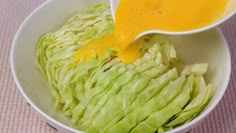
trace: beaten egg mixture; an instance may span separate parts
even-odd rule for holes
[[[207,25],[213,22],[219,18],[223,14],[227,4],[228,0],[120,0],[120,3],[116,12],[114,29],[113,33],[102,38],[91,42],[89,44],[85,45],[79,49],[77,54],[75,58],[75,62],[78,63],[88,60],[95,57],[98,58],[102,57],[105,53],[106,50],[111,49],[115,50],[117,52],[117,56],[125,63],[131,63],[141,56],[143,56],[139,49],[139,45],[140,46],[144,40],[142,38],[132,44],[133,39],[139,34],[147,30],[155,29],[169,31],[184,31],[196,29]]]

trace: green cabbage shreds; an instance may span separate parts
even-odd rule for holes
[[[45,34],[40,40],[37,46],[37,59],[39,64],[42,71],[47,77],[53,91],[53,94],[56,99],[56,109],[64,105],[67,100],[62,97],[63,93],[61,91],[62,87],[58,87],[62,80],[63,82],[65,77],[71,69],[75,69],[77,67],[73,59],[79,47],[88,43],[89,41],[100,38],[104,36],[113,32],[113,25],[112,18],[110,14],[110,10],[108,4],[101,4],[92,8],[87,11],[80,13],[76,15],[72,18],[62,27],[56,31],[51,33]],[[78,84],[79,81],[73,85],[78,85]],[[74,74],[79,73],[77,70]]]
[[[73,17],[64,25],[53,32],[43,35],[39,41],[37,47],[37,55],[36,55],[38,66],[49,82],[52,89],[52,93],[55,99],[55,107],[57,111],[61,111],[70,118],[72,123],[79,129],[91,133],[105,133],[109,132],[116,133],[124,133],[128,132],[135,133],[148,133],[163,132],[171,130],[193,119],[202,112],[210,100],[213,94],[213,85],[206,83],[203,75],[207,73],[208,64],[203,63],[186,66],[182,71],[176,67],[177,55],[174,46],[168,36],[154,34],[145,36],[143,44],[140,45],[140,50],[143,56],[130,64],[125,64],[117,57],[117,53],[111,49],[108,49],[103,57],[98,58],[95,54],[92,59],[78,64],[74,59],[79,48],[94,40],[102,37],[113,32],[113,22],[108,4],[101,4],[95,6],[88,10],[77,14]]]

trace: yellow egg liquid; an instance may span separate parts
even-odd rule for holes
[[[114,49],[117,53],[119,58],[125,63],[131,63],[142,55],[139,50],[139,46],[143,41],[142,39],[132,44],[132,40],[139,34],[145,31],[155,29],[169,31],[185,31],[200,28],[216,21],[224,13],[228,0],[120,0],[120,3],[116,12],[114,32],[113,33],[102,38],[94,41],[78,49],[78,53],[75,58],[75,62],[79,63],[88,60],[92,58],[96,55],[98,58],[104,56],[106,49]]]

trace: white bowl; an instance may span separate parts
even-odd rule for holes
[[[29,15],[23,23],[17,32],[14,39],[11,51],[11,65],[13,76],[20,91],[27,101],[31,106],[45,122],[47,122],[58,130],[58,132],[74,132],[80,133],[81,131],[76,130],[70,122],[69,118],[65,117],[62,113],[53,111],[54,102],[48,82],[43,76],[41,72],[36,68],[35,63],[36,46],[39,39],[43,34],[52,31],[66,21],[74,13],[78,11],[84,10],[101,1],[102,0],[49,0],[44,3]],[[229,81],[231,69],[231,63],[229,49],[225,40],[220,30],[216,29],[211,29],[211,30],[196,34],[177,36],[171,36],[180,58],[187,64],[204,62],[209,63],[209,70],[206,76],[207,81],[213,83],[215,87],[215,93],[207,108],[196,118],[194,120],[171,131],[168,133],[186,132],[195,126],[212,111],[219,102],[225,92]]]
[[[136,36],[134,40],[136,40],[141,37],[148,34],[157,33],[161,34],[176,35],[183,35],[197,33],[205,31],[215,27],[223,23],[235,14],[236,14],[236,0],[229,0],[229,1],[224,12],[222,16],[214,22],[208,25],[201,27],[197,29],[190,30],[184,31],[176,31],[158,30],[157,29],[149,30],[145,31]],[[115,19],[115,13],[120,2],[120,0],[110,0],[111,11],[113,19],[114,21]]]

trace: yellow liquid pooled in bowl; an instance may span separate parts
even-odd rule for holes
[[[102,38],[94,41],[80,48],[75,58],[75,62],[79,63],[88,60],[92,58],[96,55],[98,58],[103,56],[108,48],[116,50],[119,58],[125,63],[131,63],[142,55],[139,50],[139,46],[143,40],[141,39],[133,44],[131,44],[132,40],[139,34],[145,31],[154,29],[170,31],[184,31],[196,29],[207,25],[217,20],[223,14],[227,4],[229,0],[121,0],[117,10],[115,18],[115,28],[113,33]]]

